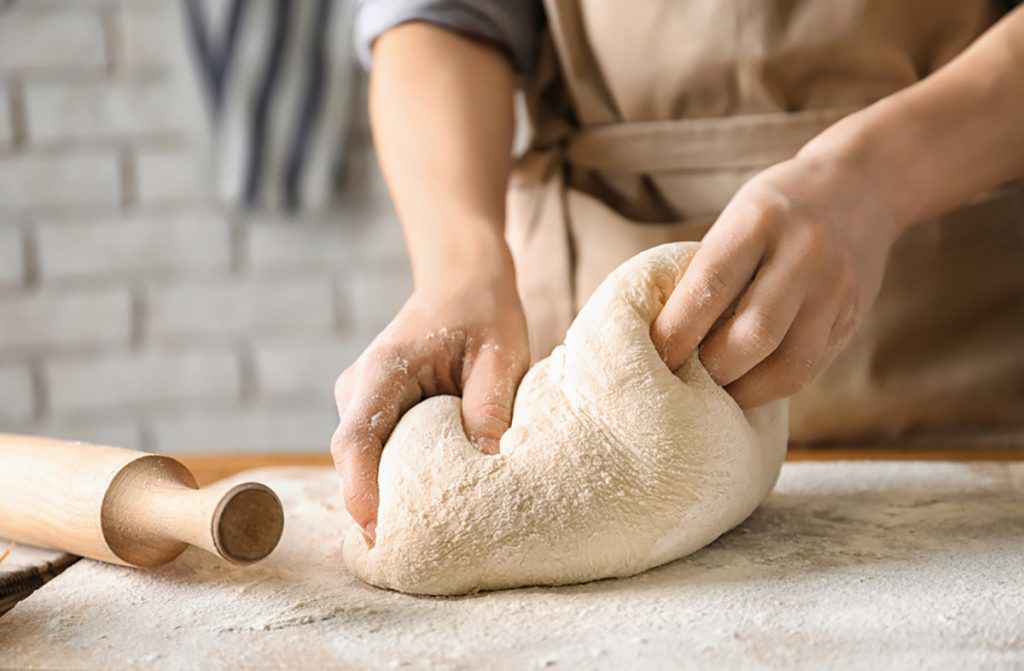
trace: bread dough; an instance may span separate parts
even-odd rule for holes
[[[349,528],[343,558],[353,573],[370,584],[410,593],[444,595],[531,585],[557,585],[633,575],[694,552],[746,519],[772,489],[785,455],[787,434],[785,401],[743,412],[693,355],[675,375],[661,362],[648,331],[696,250],[698,243],[673,243],[651,249],[624,263],[604,281],[570,327],[563,345],[529,371],[518,390],[511,428],[502,436],[500,455],[484,455],[469,442],[462,427],[459,398],[443,396],[426,399],[404,415],[385,446],[379,469],[380,501],[375,546],[371,550],[356,527]]]

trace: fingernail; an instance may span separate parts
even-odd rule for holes
[[[375,544],[376,534],[376,521],[370,521],[363,530],[364,539],[366,540],[368,547],[372,548]]]

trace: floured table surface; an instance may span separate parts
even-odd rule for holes
[[[452,598],[414,597],[364,586],[346,572],[340,560],[340,540],[348,521],[339,505],[337,475],[326,469],[271,469],[247,472],[232,479],[264,481],[279,493],[288,512],[283,543],[267,561],[247,569],[234,569],[197,550],[160,570],[145,572],[83,560],[0,618],[0,665],[22,668],[448,668],[656,668],[789,667],[1024,668],[1024,463],[953,464],[908,462],[787,463],[776,491],[744,525],[692,556],[637,577],[562,588],[533,588]]]

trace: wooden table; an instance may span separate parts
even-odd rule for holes
[[[952,437],[940,440],[912,439],[898,444],[813,446],[790,445],[786,461],[891,460],[954,461],[1024,461],[1024,435],[983,439]],[[270,453],[266,454],[220,455],[173,455],[187,466],[203,486],[243,471],[256,468],[291,466],[332,466],[331,457],[325,453]]]
[[[277,492],[286,508],[289,541],[257,568],[237,573],[209,554],[193,552],[150,575],[100,563],[80,561],[0,620],[0,666],[27,668],[129,668],[150,669],[329,668],[594,668],[618,671],[639,666],[717,668],[1023,668],[1024,538],[1024,462],[847,461],[786,464],[776,492],[743,526],[700,552],[632,579],[599,581],[571,587],[497,591],[460,598],[430,599],[370,588],[353,579],[338,557],[340,536],[352,528],[338,506],[338,476],[328,468],[267,468],[251,473]]]
[[[905,439],[898,444],[814,446],[790,445],[787,461],[887,460],[946,461],[1024,461],[1024,434],[1009,434],[994,437],[976,438],[955,436],[938,439],[931,437]],[[192,471],[201,485],[210,484],[246,470],[269,467],[306,466],[331,467],[332,461],[328,453],[270,453],[266,454],[244,454],[174,455]],[[0,574],[0,615],[33,590],[71,565],[75,557],[55,552],[39,559],[39,576],[32,576],[24,588],[4,590],[3,577]],[[0,553],[4,550],[5,545],[0,545]]]

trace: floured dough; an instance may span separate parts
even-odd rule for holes
[[[674,376],[660,359],[649,336],[650,326],[699,245],[695,243],[673,243],[648,250],[623,264],[605,280],[574,321],[562,346],[530,370],[518,390],[511,427],[502,437],[500,455],[483,455],[468,441],[461,422],[459,398],[447,396],[429,398],[405,413],[383,451],[379,474],[380,496],[376,545],[370,550],[357,528],[350,529],[344,544],[344,561],[357,576],[373,585],[419,594],[453,594],[530,585],[556,585],[632,575],[692,553],[743,521],[771,491],[786,453],[786,404],[779,401],[745,413],[710,377],[695,355]]]

